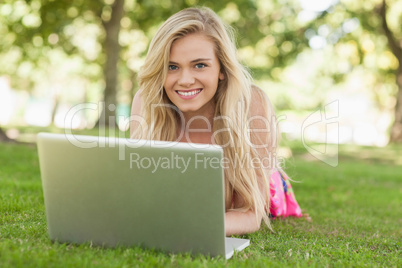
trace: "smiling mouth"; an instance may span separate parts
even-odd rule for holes
[[[187,91],[176,91],[179,95],[184,96],[192,96],[197,94],[201,92],[203,90],[201,89],[195,89],[197,90]]]

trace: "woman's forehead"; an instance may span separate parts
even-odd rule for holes
[[[185,36],[173,42],[170,52],[170,61],[189,60],[193,60],[198,58],[209,59],[213,60],[216,59],[215,46],[214,42],[209,39],[208,37],[201,33],[193,33]]]

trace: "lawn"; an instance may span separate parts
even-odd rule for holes
[[[331,267],[356,266],[401,267],[402,213],[401,207],[402,181],[402,146],[391,146],[384,148],[376,148],[352,146],[340,146],[339,166],[332,167],[313,159],[300,144],[290,144],[293,154],[286,162],[287,170],[294,180],[292,184],[299,203],[313,218],[313,222],[308,222],[302,219],[277,219],[272,222],[274,233],[265,228],[258,232],[245,236],[251,240],[250,246],[229,260],[184,254],[169,254],[152,250],[146,250],[138,247],[110,249],[92,246],[91,244],[75,245],[52,243],[48,237],[36,146],[20,144],[0,144],[0,266],[55,267],[121,267],[144,266],[206,266],[261,267],[306,266]]]

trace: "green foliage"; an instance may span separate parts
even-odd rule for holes
[[[18,1],[5,1],[0,4],[0,31],[5,38],[0,41],[0,55],[10,56],[10,51],[16,51],[11,62],[4,60],[5,64],[2,73],[8,74],[18,82],[22,74],[18,70],[21,63],[32,65],[24,74],[24,80],[31,80],[29,84],[15,82],[16,88],[27,89],[39,82],[31,75],[37,69],[47,69],[53,58],[47,58],[49,52],[58,49],[67,55],[72,55],[82,58],[82,64],[88,65],[92,62],[99,65],[103,64],[104,56],[99,48],[99,44],[104,38],[102,24],[110,19],[111,5],[112,1],[41,1],[37,0],[27,1]],[[196,5],[201,6],[208,6],[221,15],[224,19],[238,30],[239,46],[255,49],[258,43],[262,50],[255,55],[264,57],[264,62],[270,64],[253,63],[245,54],[246,63],[255,70],[256,74],[270,74],[269,69],[284,65],[295,56],[301,47],[296,45],[301,42],[298,38],[304,38],[293,19],[297,13],[293,1],[284,4],[275,2],[271,6],[266,6],[263,1],[240,0],[234,1],[215,1],[191,0],[172,1],[168,0],[160,1],[139,1],[127,0],[125,4],[126,15],[122,21],[122,34],[134,34],[133,30],[138,31],[145,37],[141,42],[149,43],[157,27],[172,14],[184,8]],[[129,50],[133,51],[132,46],[138,46],[135,39],[130,42],[120,42],[123,48],[121,55],[123,62],[129,62],[132,58],[139,59],[145,57],[146,49],[141,43],[141,49],[137,49],[136,54],[126,52]],[[130,72],[125,65],[120,65],[123,75],[119,81],[131,78]],[[102,75],[99,68],[96,75],[84,73],[84,76],[90,79],[99,79]],[[138,64],[134,67],[128,63],[128,67],[133,72],[138,72]],[[266,55],[267,46],[271,47],[270,54]],[[268,57],[278,58],[274,61]],[[269,34],[271,39],[265,39]]]
[[[324,67],[320,75],[334,78],[334,83],[338,83],[344,81],[353,71],[364,68],[364,75],[369,83],[366,87],[372,90],[368,93],[374,94],[374,98],[381,108],[389,107],[389,101],[384,101],[385,97],[395,95],[396,88],[395,84],[395,74],[399,65],[398,60],[391,50],[383,28],[382,15],[380,12],[382,1],[370,0],[372,1],[359,1],[341,0],[335,5],[334,5],[308,24],[306,34],[309,37],[310,45],[313,37],[320,37],[332,48],[331,52],[338,58],[329,65]],[[402,5],[400,1],[390,0],[386,0],[387,8],[386,19],[395,39],[402,38],[402,31],[400,25],[402,18]],[[386,93],[387,86],[395,87],[392,93]]]
[[[340,266],[401,267],[401,231],[398,223],[401,212],[399,199],[400,193],[402,167],[394,165],[395,161],[401,161],[401,147],[396,146],[379,149],[364,147],[341,147],[340,162],[339,167],[333,168],[312,160],[300,144],[291,144],[294,156],[287,161],[287,171],[294,180],[293,185],[299,204],[314,218],[312,223],[299,219],[278,219],[273,221],[274,234],[267,229],[245,236],[251,239],[251,246],[239,253],[229,260],[184,254],[168,254],[153,250],[147,250],[136,247],[111,249],[91,246],[92,244],[76,245],[53,243],[48,240],[45,211],[37,155],[36,146],[0,144],[0,161],[2,165],[0,172],[0,266],[54,267],[101,266],[129,267],[136,266],[198,266],[261,267],[272,266],[276,267],[311,266]]]
[[[171,1],[126,0],[119,39],[121,48],[118,69],[117,102],[130,105],[134,93],[138,88],[136,77],[146,55],[148,44],[162,22],[175,12],[190,6],[206,6],[212,8],[228,23],[236,29],[240,60],[249,67],[258,84],[277,82],[282,84],[273,90],[274,100],[281,109],[311,110],[323,104],[331,91],[338,90],[337,85],[342,85],[347,92],[353,87],[348,81],[360,78],[365,83],[360,86],[378,105],[380,110],[392,110],[397,89],[395,82],[395,72],[398,67],[398,60],[390,50],[382,29],[379,8],[380,0],[361,1],[341,0],[320,11],[312,11],[303,6],[303,0],[266,1],[262,0],[237,0],[233,1],[187,0]],[[112,0],[81,1],[19,0],[4,0],[0,4],[0,74],[10,76],[14,88],[30,91],[34,96],[60,98],[59,102],[70,104],[101,101],[104,89],[103,68],[106,56],[102,46],[105,35],[103,25],[110,20]],[[402,4],[396,0],[387,0],[388,9],[387,20],[396,39],[401,38]],[[302,15],[309,12],[309,19]]]

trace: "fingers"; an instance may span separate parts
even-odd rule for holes
[[[308,213],[303,213],[303,218],[308,222],[312,222],[312,219]]]

